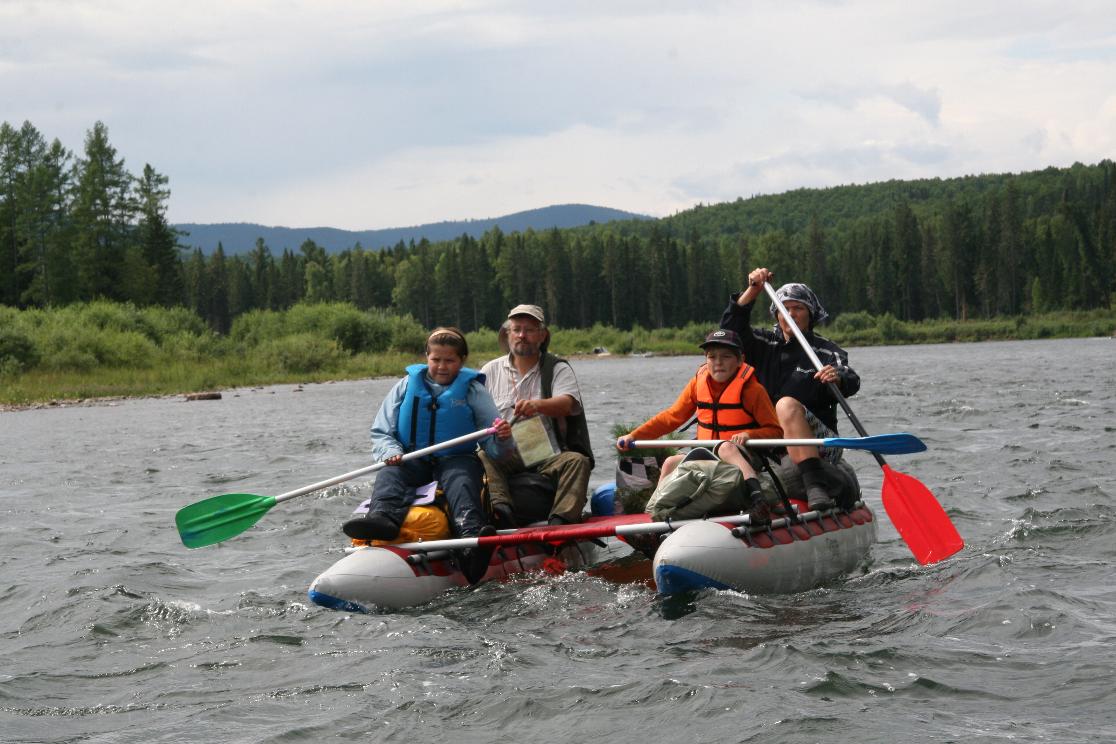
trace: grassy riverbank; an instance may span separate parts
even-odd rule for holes
[[[214,334],[195,314],[184,308],[137,308],[128,304],[97,302],[47,310],[18,310],[0,305],[0,406],[24,406],[58,400],[173,394],[247,386],[401,375],[403,366],[420,360],[426,331],[412,319],[378,311],[363,312],[347,304],[298,305],[284,312],[255,311],[236,318],[228,335]],[[945,319],[906,324],[887,315],[876,318],[866,313],[846,313],[823,331],[843,346],[1106,336],[1116,333],[1116,311],[1090,311],[960,322]],[[551,349],[560,355],[588,355],[601,348],[614,355],[643,354],[690,354],[713,323],[675,328],[622,330],[598,325],[587,329],[554,329]],[[495,330],[468,333],[472,365],[477,366],[499,354]]]

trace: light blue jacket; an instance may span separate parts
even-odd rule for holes
[[[396,437],[400,408],[405,395],[409,378],[405,377],[396,383],[381,404],[370,430],[372,445],[372,457],[374,461],[382,461],[394,455],[406,453],[404,446]],[[491,395],[481,382],[474,379],[470,384],[467,395],[467,401],[472,411],[477,430],[488,428],[499,415]],[[506,459],[514,450],[514,441],[510,438],[501,442],[491,435],[480,440],[486,454],[493,459]],[[426,374],[425,380],[435,397],[443,391],[445,387],[435,382]]]

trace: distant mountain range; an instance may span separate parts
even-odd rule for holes
[[[253,249],[258,238],[262,238],[273,255],[281,254],[286,247],[295,252],[307,238],[333,254],[353,247],[358,243],[366,249],[378,249],[425,238],[431,242],[449,241],[465,234],[476,237],[497,226],[506,233],[574,227],[623,220],[649,220],[648,216],[609,208],[580,204],[550,206],[488,219],[441,222],[409,227],[354,231],[325,227],[298,228],[265,226],[251,223],[228,223],[214,224],[180,223],[172,226],[186,234],[179,239],[181,245],[201,248],[204,253],[211,254],[220,242],[226,254],[244,254]]]

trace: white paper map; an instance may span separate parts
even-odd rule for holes
[[[524,467],[529,468],[559,453],[559,449],[550,432],[543,422],[542,418],[537,416],[517,421],[512,427],[512,435]]]

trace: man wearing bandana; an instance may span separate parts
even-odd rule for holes
[[[814,332],[814,326],[826,320],[828,315],[812,290],[803,283],[784,284],[776,293],[824,366],[819,372],[794,337],[785,320],[772,304],[771,311],[777,322],[771,330],[751,327],[750,318],[755,299],[763,293],[763,285],[773,279],[773,273],[765,268],[756,268],[749,275],[749,287],[744,291],[733,296],[721,319],[720,327],[735,331],[743,341],[745,361],[757,369],[757,377],[775,404],[777,416],[787,438],[829,438],[837,435],[837,401],[827,384],[834,383],[845,397],[850,397],[860,389],[860,378],[848,365],[848,354],[833,342]],[[833,479],[827,475],[822,460],[835,464],[841,459],[842,450],[811,447],[787,447],[788,454],[801,475],[810,509],[833,508]]]

